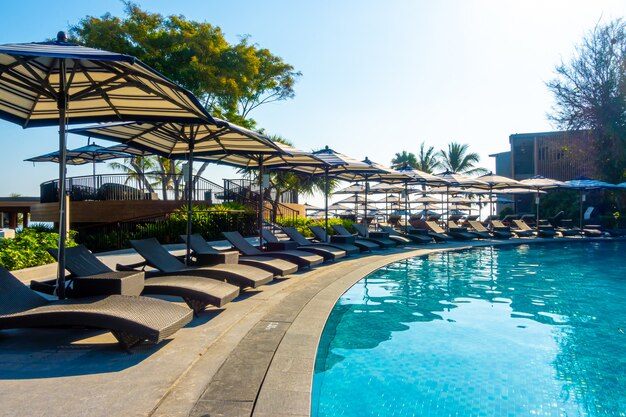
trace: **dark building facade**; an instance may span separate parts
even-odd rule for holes
[[[595,178],[599,175],[595,162],[595,150],[592,145],[593,139],[590,130],[577,130],[575,131],[563,131],[519,134],[514,134],[509,136],[510,151],[489,155],[495,158],[497,174],[511,177],[517,180],[522,180],[538,175],[558,180],[565,181],[581,176]]]

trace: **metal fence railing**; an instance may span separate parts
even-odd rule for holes
[[[156,173],[135,174],[104,174],[66,178],[66,189],[71,201],[102,200],[186,200],[190,188],[193,200],[206,201],[208,205],[223,203],[224,188],[200,176],[194,176],[191,188],[182,174],[168,175]],[[41,203],[58,202],[59,184],[58,180],[52,180],[40,184],[40,199]]]

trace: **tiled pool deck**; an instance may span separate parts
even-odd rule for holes
[[[570,239],[513,239],[508,241],[477,241],[407,247],[351,257],[277,280],[257,290],[250,290],[224,308],[210,308],[160,346],[136,347],[131,355],[119,350],[111,333],[82,330],[31,329],[0,331],[0,416],[187,416],[198,417],[237,416],[272,417],[309,415],[312,377],[318,341],[329,313],[343,292],[364,276],[390,262],[438,251],[489,245],[511,245],[536,242],[566,241]],[[123,253],[105,257],[105,263],[132,262],[137,257]]]

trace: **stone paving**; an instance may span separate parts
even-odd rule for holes
[[[0,331],[0,416],[190,416],[194,417],[237,416],[309,416],[312,377],[317,344],[329,313],[342,293],[365,275],[391,262],[436,251],[494,244],[514,244],[550,241],[542,239],[513,239],[509,241],[480,241],[407,247],[355,256],[276,280],[260,289],[245,291],[238,299],[221,309],[210,308],[160,346],[136,347],[130,355],[119,350],[111,334],[92,330],[24,329]],[[102,257],[105,263],[134,262],[139,258],[128,251]],[[22,279],[27,280],[29,274],[23,273]]]

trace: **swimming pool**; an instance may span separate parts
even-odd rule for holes
[[[481,248],[458,252],[442,252],[390,264],[359,281],[340,298],[328,319],[319,345],[313,383],[312,416],[624,416],[626,412],[626,241]]]

